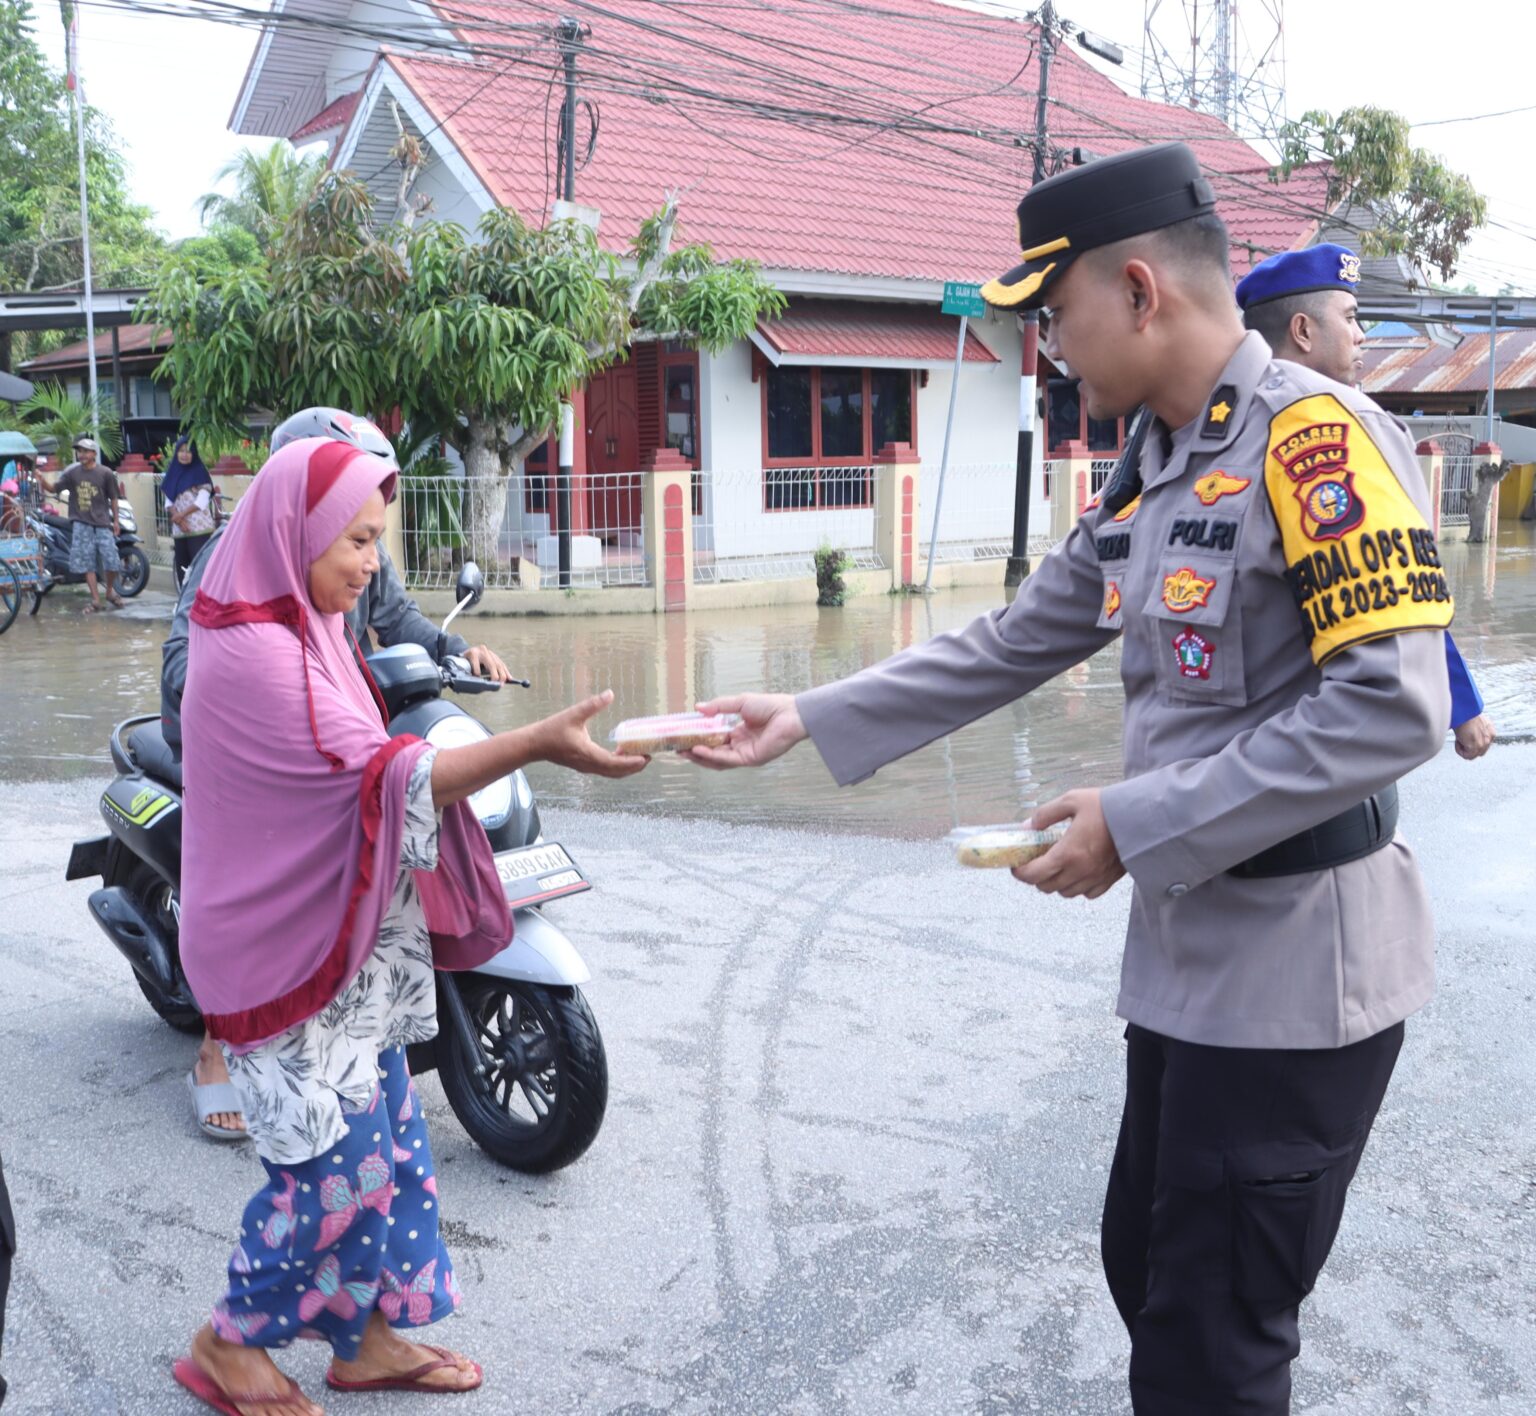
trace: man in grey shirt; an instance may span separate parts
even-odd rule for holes
[[[1227,234],[1193,151],[1168,143],[1100,160],[1035,185],[1019,205],[1021,264],[982,292],[1003,309],[1049,305],[1046,353],[1080,378],[1091,417],[1116,418],[1144,404],[1152,417],[1143,446],[1003,608],[840,681],[798,695],[737,695],[700,706],[744,715],[726,745],[690,754],[718,769],[769,762],[809,736],[839,784],[847,784],[1021,696],[1118,638],[1125,700],[1123,780],[1101,790],[1074,790],[1035,811],[1035,827],[1071,820],[1064,840],[1014,873],[1044,892],[1096,900],[1127,873],[1134,879],[1117,1012],[1127,1021],[1127,1094],[1103,1212],[1102,1247],[1107,1283],[1131,1338],[1130,1388],[1136,1416],[1288,1413],[1300,1307],[1324,1264],[1403,1038],[1403,1021],[1433,994],[1433,919],[1413,853],[1396,831],[1396,780],[1438,752],[1450,716],[1443,639],[1453,606],[1428,520],[1425,484],[1403,429],[1360,393],[1272,356],[1261,335],[1244,332],[1231,292]]]

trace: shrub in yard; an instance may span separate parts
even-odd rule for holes
[[[824,546],[814,553],[819,606],[842,606],[846,600],[847,588],[841,574],[850,567],[848,559],[842,550]]]

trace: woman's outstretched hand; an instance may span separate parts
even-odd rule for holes
[[[792,695],[759,693],[721,697],[700,705],[699,711],[706,714],[738,713],[743,720],[723,746],[694,748],[682,754],[699,765],[717,770],[763,765],[785,754],[808,735]]]
[[[589,722],[613,703],[614,693],[609,690],[588,698],[532,726],[536,736],[536,755],[539,759],[583,773],[616,779],[631,776],[644,769],[651,760],[649,756],[615,753],[597,744],[590,736]]]

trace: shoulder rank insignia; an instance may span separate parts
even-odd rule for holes
[[[1193,485],[1196,496],[1204,506],[1213,506],[1222,496],[1235,494],[1246,489],[1252,483],[1250,478],[1237,477],[1220,470],[1216,470],[1197,480]]]
[[[1236,398],[1236,388],[1232,385],[1223,385],[1217,388],[1207,409],[1205,421],[1200,436],[1204,438],[1219,438],[1227,436]]]
[[[1186,566],[1164,577],[1162,595],[1163,602],[1171,612],[1181,614],[1208,604],[1210,593],[1216,588],[1217,580],[1204,578],[1196,574],[1192,568]]]

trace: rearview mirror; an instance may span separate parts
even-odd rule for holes
[[[458,575],[454,591],[456,604],[463,606],[467,598],[469,607],[477,605],[483,596],[485,585],[483,573],[472,560],[463,565]]]

